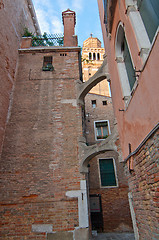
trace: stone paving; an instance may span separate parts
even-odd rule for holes
[[[98,233],[97,236],[93,236],[92,239],[93,240],[135,240],[134,234],[132,233]]]

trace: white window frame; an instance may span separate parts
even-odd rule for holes
[[[137,8],[137,0],[125,0],[126,7],[126,11],[131,23],[134,30],[137,41],[139,48],[139,54],[143,62],[143,64],[145,64],[153,46],[159,31],[159,26],[154,36],[152,43],[150,42],[145,26],[141,17],[140,13]]]
[[[137,78],[131,91],[128,77],[124,60],[122,51],[121,50],[121,46],[123,37],[125,36],[125,37],[128,47],[131,59],[132,64],[135,70],[135,66],[132,57],[129,45],[127,39],[123,24],[120,22],[118,25],[116,34],[115,45],[116,60],[117,64],[120,81],[123,95],[123,98],[125,102],[125,109],[127,108],[129,103],[131,99],[131,95],[133,91],[134,91],[137,86],[138,82],[137,83]]]
[[[96,125],[96,123],[101,122],[107,122],[108,126],[108,133],[109,133],[108,137],[111,133],[110,127],[109,120],[99,120],[97,121],[98,120],[94,121],[94,126],[95,140],[98,141],[102,141],[106,139],[97,139]]]
[[[119,186],[118,180],[117,171],[115,160],[113,157],[107,157],[105,158],[98,158],[98,170],[99,176],[100,188],[118,188]],[[113,159],[114,172],[116,181],[116,186],[102,186],[101,181],[100,165],[99,162],[101,160],[107,160],[108,159]]]

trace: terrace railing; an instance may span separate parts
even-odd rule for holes
[[[32,45],[33,47],[42,46],[63,46],[64,36],[63,34],[48,34],[44,33],[43,35],[39,36],[32,36]]]

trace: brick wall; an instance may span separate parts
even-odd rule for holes
[[[1,239],[16,239],[20,240],[25,239],[46,239],[46,232],[66,231],[73,230],[79,225],[78,216],[77,198],[70,198],[66,197],[66,192],[70,190],[80,190],[80,181],[83,177],[79,172],[78,145],[78,137],[82,135],[81,109],[76,103],[76,81],[79,79],[78,56],[80,49],[70,50],[55,50],[41,51],[21,51],[19,57],[19,64],[14,95],[13,105],[10,118],[7,126],[2,155],[1,166],[1,174],[2,178],[1,185],[1,200],[2,226]],[[46,72],[42,71],[43,61],[43,56],[52,56],[53,60],[54,72]]]
[[[128,183],[126,178],[124,174],[124,164],[119,162],[118,153],[114,151],[107,151],[106,153],[100,154],[96,157],[90,160],[89,165],[90,165],[89,172],[89,194],[92,195],[97,194],[101,195],[101,199],[103,218],[103,232],[126,232],[128,231],[132,232],[132,224],[128,200]],[[101,141],[96,141],[95,138],[94,121],[105,120],[109,120],[111,134],[113,132],[114,124],[114,115],[112,101],[111,97],[101,96],[102,95],[88,93],[85,98],[85,102],[86,120],[85,122],[86,126],[86,137],[88,145],[94,144]],[[118,186],[109,188],[101,187],[100,181],[99,158],[103,159],[108,158],[113,158],[115,161],[118,183]],[[96,100],[96,107],[93,109],[91,100]],[[107,101],[107,105],[103,105],[103,101]]]
[[[0,93],[0,154],[5,130],[6,122],[8,111],[9,103],[12,98],[11,92],[13,85],[15,81],[15,77],[18,55],[18,49],[20,45],[22,35],[24,31],[24,27],[28,27],[29,31],[35,32],[35,30],[29,9],[26,0],[2,0],[0,3],[0,18],[1,26],[0,30],[1,34],[0,43],[0,86],[1,84]]]
[[[132,224],[128,200],[128,186],[126,177],[124,175],[124,168],[123,164],[119,163],[118,156],[118,154],[113,151],[110,151],[103,154],[99,154],[97,157],[93,158],[90,162],[90,172],[89,176],[90,180],[90,194],[99,194],[101,195],[101,199],[103,216],[103,231],[106,232],[132,232]],[[100,180],[99,161],[100,157],[101,159],[110,158],[114,158],[117,172],[118,185],[117,187],[109,188],[104,188],[100,186]]]
[[[125,168],[128,177],[129,185],[129,189],[132,194],[132,201],[136,216],[136,220],[139,233],[139,237],[141,240],[146,238],[146,240],[154,239],[155,240],[159,239],[159,155],[158,151],[159,147],[159,140],[158,142],[159,134],[159,129],[144,145],[133,158],[133,166],[134,170],[131,174],[128,172],[127,165]]]
[[[86,135],[87,143],[89,143],[89,145],[94,144],[96,143],[95,136],[94,125],[94,121],[105,120],[109,120],[110,128],[111,133],[113,131],[114,123],[114,115],[112,101],[110,97],[108,97],[96,94],[88,93],[85,98],[85,102],[86,120],[85,122],[86,126]],[[92,106],[92,100],[96,100],[96,106],[94,109]],[[103,101],[107,101],[107,105],[103,105]]]

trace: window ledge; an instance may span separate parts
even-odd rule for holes
[[[130,96],[124,96],[125,106],[125,112],[127,110],[133,96],[135,92],[137,87],[139,84],[138,80],[136,80],[132,89]]]
[[[42,67],[42,71],[53,71],[54,69],[53,65],[52,67]]]
[[[156,32],[151,45],[150,48],[146,49],[144,49],[138,53],[140,54],[138,55],[144,54],[143,61],[143,66],[141,72],[143,70],[146,64],[152,50],[156,40],[159,33],[159,26]]]
[[[109,188],[118,188],[120,186],[116,185],[118,186],[101,186],[99,187],[103,189],[104,187],[104,189]]]

